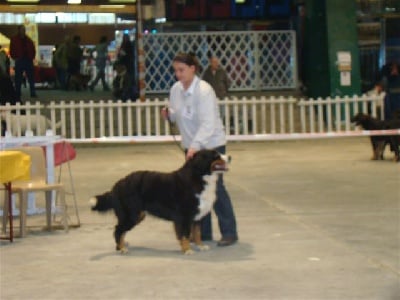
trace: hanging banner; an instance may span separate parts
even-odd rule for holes
[[[34,63],[36,66],[39,60],[39,42],[38,31],[38,27],[36,23],[32,22],[27,18],[25,18],[24,24],[26,31],[26,35],[30,37],[32,40],[34,44],[36,50],[36,54]]]

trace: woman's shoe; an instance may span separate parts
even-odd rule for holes
[[[229,246],[234,244],[236,243],[238,239],[233,237],[228,237],[226,238],[222,238],[219,242],[218,240],[217,246],[221,246],[221,247],[225,246]]]

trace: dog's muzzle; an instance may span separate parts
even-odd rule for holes
[[[221,159],[219,159],[213,162],[211,166],[211,171],[214,172],[223,172],[228,171],[228,165],[231,161],[231,156],[225,155],[220,155]]]

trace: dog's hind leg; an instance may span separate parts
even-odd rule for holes
[[[120,253],[125,253],[127,252],[127,248],[125,242],[125,237],[126,233],[130,228],[129,229],[125,226],[122,226],[119,224],[115,226],[114,236],[116,243],[116,250],[122,252]]]
[[[137,225],[143,221],[145,219],[146,215],[144,211],[141,211],[138,217],[135,225]]]
[[[128,252],[127,244],[125,242],[125,238],[126,232],[130,230],[144,219],[145,214],[143,212],[135,219],[133,218],[118,220],[118,223],[115,227],[114,236],[116,245],[116,250],[122,252],[120,253],[124,253]]]
[[[374,137],[370,137],[371,145],[372,145],[373,155],[371,159],[372,160],[378,160],[379,158],[378,154],[379,156],[378,144],[375,139]]]
[[[191,235],[192,237],[193,242],[194,242],[200,251],[205,251],[209,250],[209,246],[204,244],[203,243],[201,237],[201,222],[194,222],[192,225]]]
[[[400,148],[399,150],[400,142],[399,144],[400,137],[398,136],[390,136],[390,147],[391,149],[394,153],[394,159],[392,159],[396,162],[399,162],[400,160]]]
[[[122,253],[126,253],[128,250],[126,246],[125,239],[126,232],[130,230],[135,226],[141,222],[145,218],[145,214],[142,210],[136,218],[120,218],[115,228],[114,234],[116,245],[116,250],[121,252]]]
[[[376,143],[377,160],[384,160],[384,150],[386,146],[386,141],[380,141]]]

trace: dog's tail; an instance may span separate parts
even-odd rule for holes
[[[90,198],[89,202],[93,211],[105,212],[110,210],[114,208],[114,199],[110,191],[103,194],[95,196],[91,198]]]

